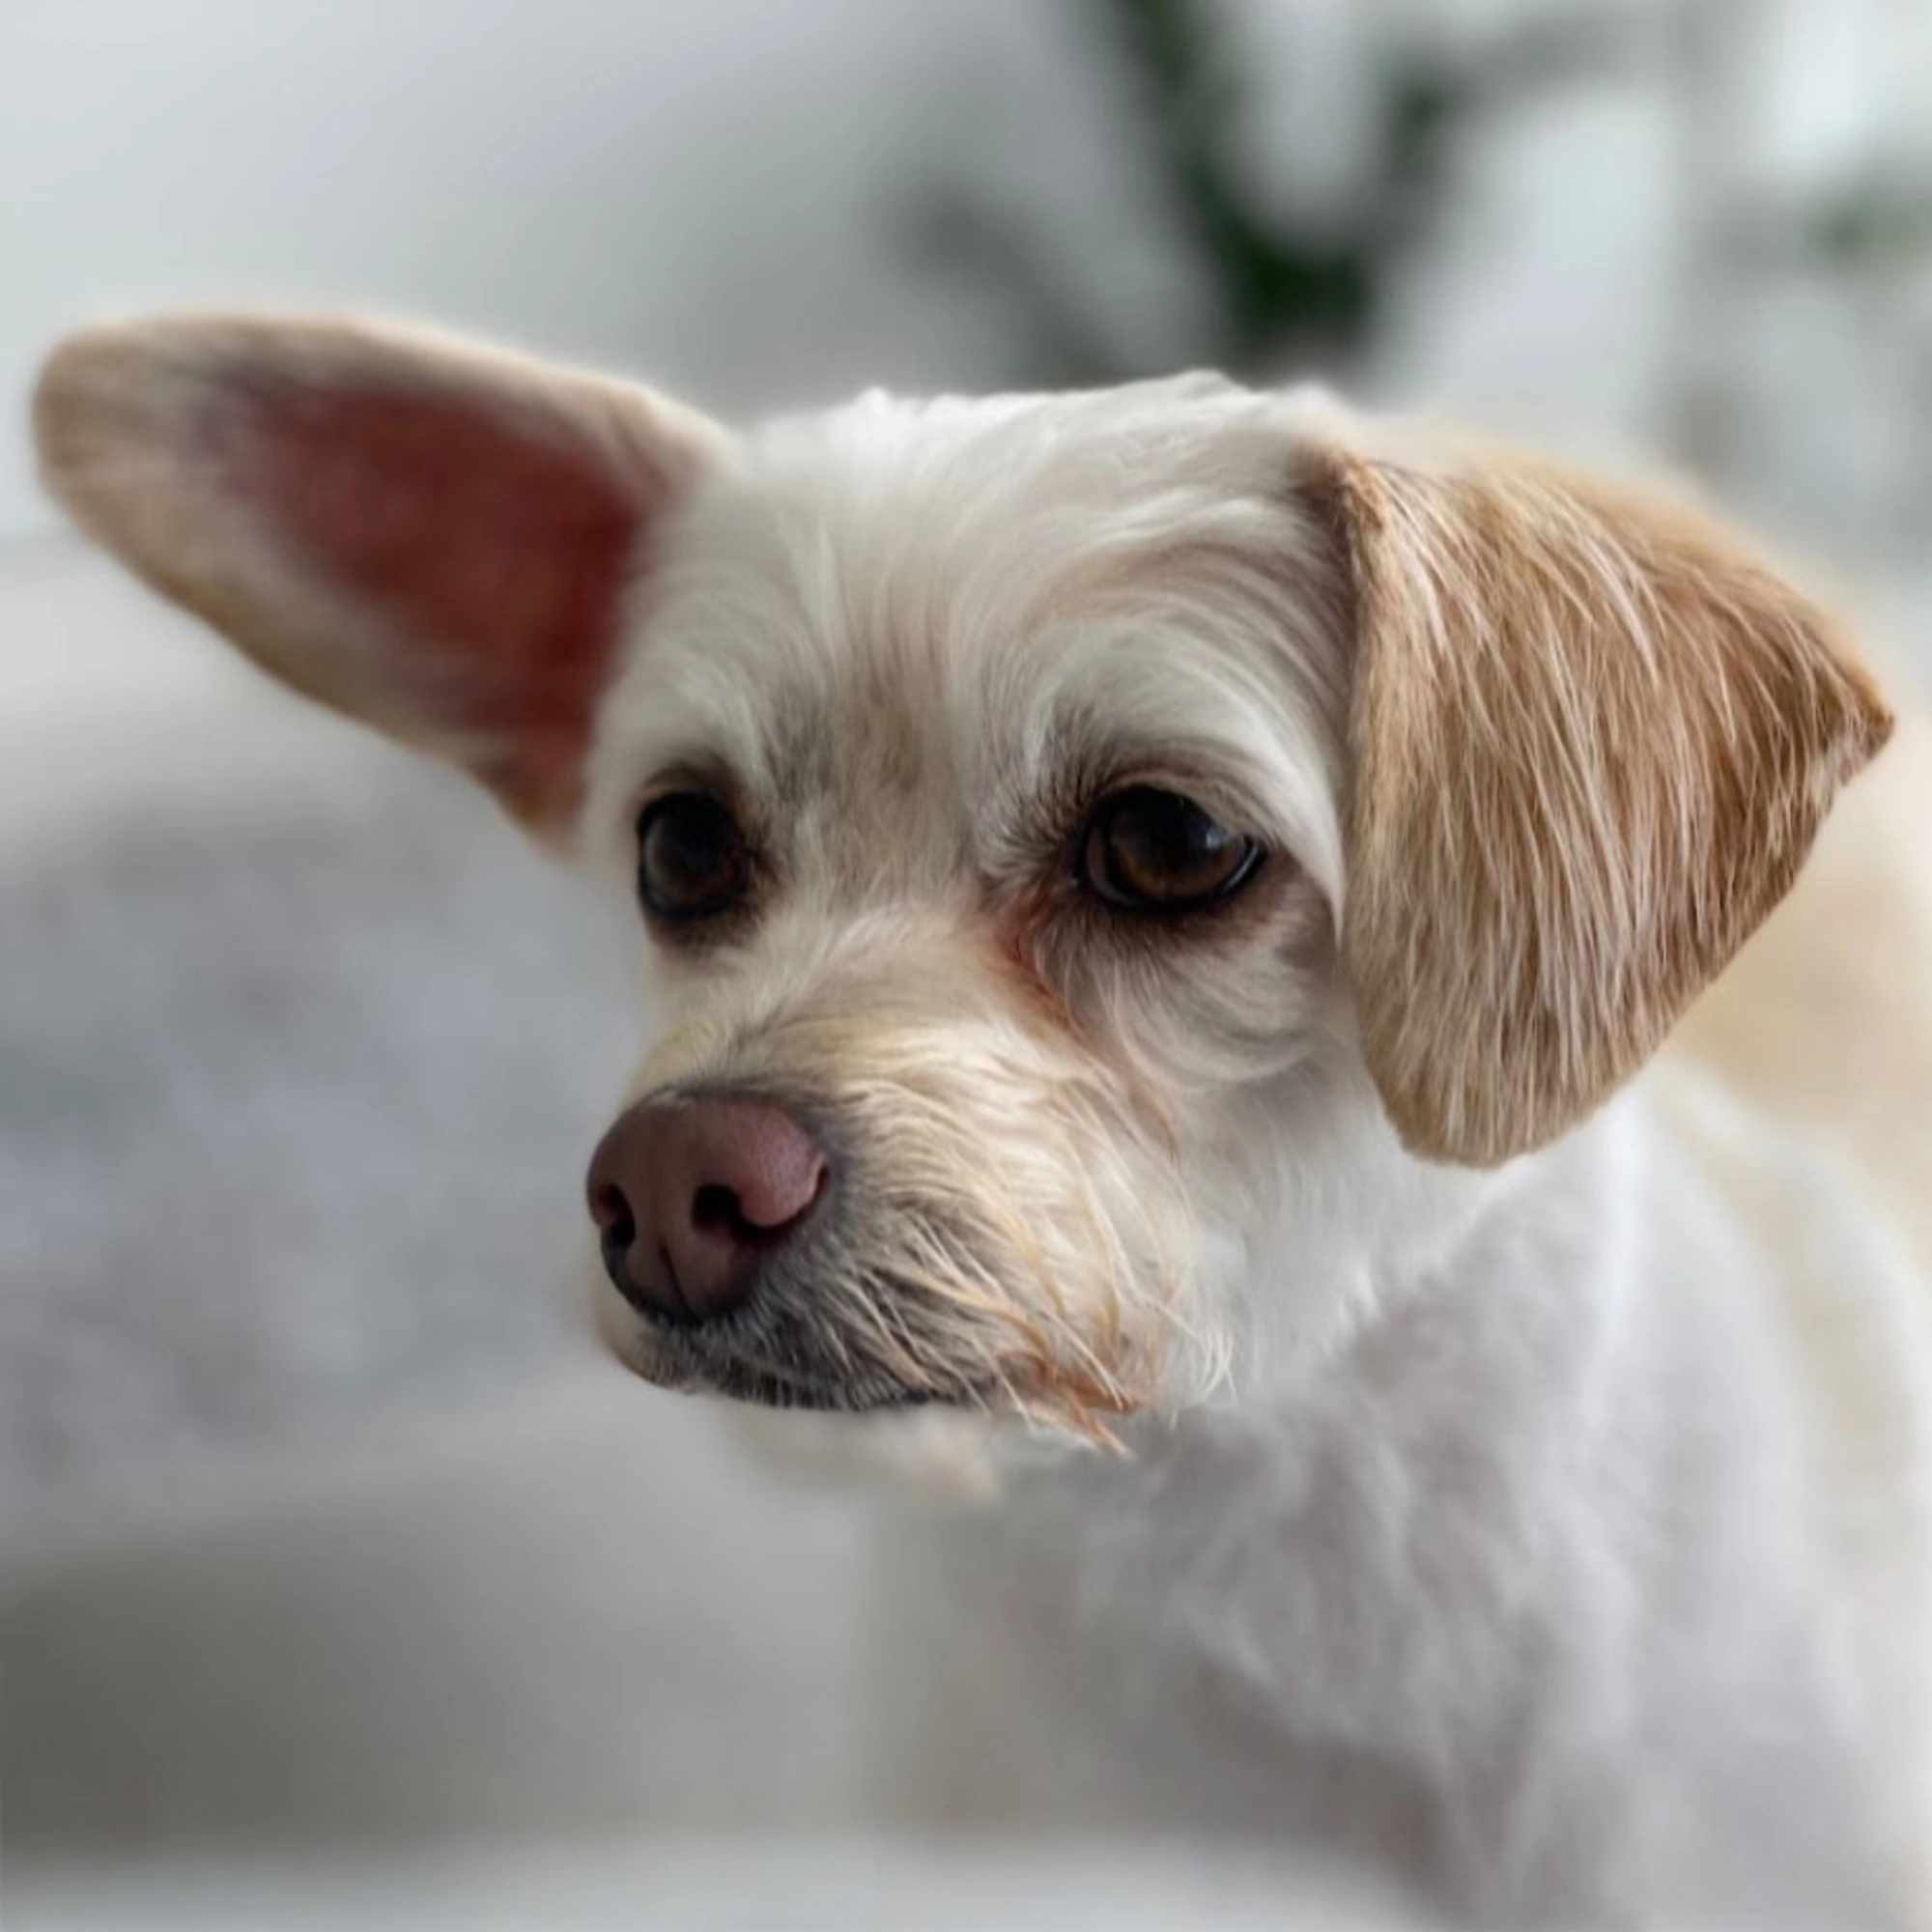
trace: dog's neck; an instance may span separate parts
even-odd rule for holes
[[[1776,1388],[1778,1375],[1719,1377],[1719,1368],[1764,1349],[1761,1324],[1744,1317],[1754,1262],[1657,1139],[1646,1104],[1637,1097],[1497,1178],[1453,1242],[1412,1273],[1368,1284],[1378,1307],[1354,1337],[1322,1361],[1296,1361],[1273,1380],[1131,1430],[1124,1459],[1087,1458],[1039,1487],[1059,1536],[1122,1572],[1105,1595],[1174,1616],[1208,1650],[1228,1650],[1242,1620],[1279,1677],[1269,1694],[1299,1727],[1365,1748],[1469,1747],[1463,1726],[1518,1710],[1527,1643],[1581,1643],[1623,1612],[1623,1584],[1641,1567],[1704,1574],[1710,1552],[1671,1543],[1674,1520],[1731,1521],[1741,1574],[1772,1579],[1792,1573],[1786,1549],[1745,1549],[1743,1541],[1802,1520],[1801,1476],[1741,1390]]]
[[[1257,1301],[1293,1294],[1318,1265],[1345,1269],[1352,1331],[1326,1344],[1287,1346],[1214,1400],[1128,1427],[1122,1459],[1082,1458],[1041,1487],[1073,1499],[1066,1533],[1077,1540],[1081,1521],[1105,1521],[1115,1561],[1147,1561],[1165,1581],[1137,1577],[1122,1600],[1151,1602],[1200,1587],[1205,1630],[1208,1600],[1268,1599],[1270,1619],[1297,1632],[1294,1675],[1302,1686],[1357,1684],[1386,1705],[1390,1735],[1411,1738],[1419,1687],[1401,1680],[1447,1670],[1429,1651],[1482,1656],[1471,1628],[1501,1623],[1572,1499],[1566,1449],[1590,1440],[1634,1399],[1623,1362],[1640,1271],[1631,1251],[1649,1163],[1642,1134],[1617,1106],[1587,1126],[1456,1200],[1456,1219],[1436,1242],[1378,1237],[1318,1256],[1303,1242],[1258,1260]],[[1356,1655],[1369,1634],[1360,1605],[1417,1606],[1404,1665]],[[1115,1492],[1106,1511],[1093,1509],[1094,1488]],[[1122,1513],[1142,1523],[1143,1536],[1121,1533]]]
[[[1349,1498],[1375,1514],[1399,1488],[1429,1495],[1429,1508],[1406,1527],[1425,1534],[1472,1511],[1522,1514],[1509,1493],[1549,1470],[1548,1444],[1587,1436],[1610,1402],[1624,1402],[1622,1354],[1635,1301],[1646,1293],[1638,1236],[1660,1182],[1640,1101],[1621,1101],[1554,1145],[1481,1179],[1424,1175],[1359,1236],[1283,1237],[1253,1261],[1257,1360],[1239,1365],[1224,1396],[1130,1430],[1126,1468],[1165,1485],[1177,1464],[1255,1463],[1264,1470],[1270,1515],[1303,1510],[1331,1521],[1354,1513]],[[1340,1331],[1326,1336],[1270,1322],[1267,1311],[1310,1287],[1318,1270],[1324,1299],[1343,1310]],[[1390,1577],[1390,1597],[1422,1600]]]
[[[1750,1735],[1752,1707],[1818,1711],[1813,1740],[1842,1735],[1809,1599],[1807,1474],[1771,1414],[1781,1371],[1748,1304],[1764,1286],[1756,1257],[1701,1190],[1639,1094],[1497,1178],[1451,1243],[1418,1268],[1369,1283],[1377,1312],[1333,1354],[1168,1420],[1137,1425],[1124,1459],[1088,1458],[1021,1490],[1034,1561],[1052,1562],[1090,1640],[1117,1659],[1119,1686],[1141,1682],[1159,1724],[1163,1656],[1179,1666],[1167,1682],[1221,1681],[1228,1712],[1258,1711],[1296,1744],[1389,1764],[1431,1784],[1478,1838],[1530,1827],[1530,1788],[1588,1766],[1577,1740],[1632,1732],[1662,1755],[1661,1778],[1723,1780],[1707,1740]],[[1566,1790],[1560,1804],[1588,1813],[1597,1797]],[[1623,1821],[1603,1819],[1605,1844],[1626,1842]],[[1782,1778],[1782,1742],[1757,1746]]]
[[[1552,1145],[1494,1170],[1475,1170],[1421,1159],[1403,1149],[1358,1059],[1344,1054],[1324,1065],[1304,1065],[1286,1083],[1258,1090],[1253,1118],[1234,1117],[1233,1130],[1189,1180],[1189,1193],[1203,1204],[1201,1274],[1215,1284],[1208,1320],[1224,1322],[1229,1339],[1226,1379],[1206,1405],[1179,1404],[1182,1415],[1219,1427],[1285,1412],[1305,1413],[1312,1400],[1390,1348],[1416,1322],[1498,1272],[1560,1273],[1579,1297],[1591,1293],[1587,1276],[1616,1261],[1611,1251],[1627,1222],[1617,1205],[1635,1186],[1629,1099],[1614,1104]],[[1559,1258],[1540,1255],[1553,1233],[1590,1228],[1594,1237]],[[1508,1294],[1508,1284],[1479,1293],[1485,1310]]]

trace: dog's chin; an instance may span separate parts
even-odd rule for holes
[[[846,1370],[791,1355],[781,1363],[753,1354],[734,1339],[725,1323],[718,1334],[658,1322],[635,1312],[617,1296],[599,1294],[597,1323],[601,1338],[623,1366],[651,1385],[678,1392],[707,1394],[758,1407],[851,1414],[883,1414],[927,1408],[985,1409],[993,1406],[991,1390],[979,1388],[966,1378],[935,1378],[914,1385],[874,1365]]]
[[[856,1414],[877,1414],[931,1406],[966,1406],[966,1396],[905,1388],[882,1379],[852,1383],[785,1377],[750,1365],[725,1365],[703,1378],[681,1384],[730,1400],[765,1407]]]

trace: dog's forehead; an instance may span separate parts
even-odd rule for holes
[[[938,817],[1055,777],[1046,768],[1102,749],[1095,741],[1220,740],[1227,760],[1264,762],[1284,754],[1274,711],[1320,708],[1325,693],[1293,695],[1282,685],[1283,625],[1313,624],[1320,535],[1290,495],[1294,441],[1278,400],[1193,377],[1084,395],[907,402],[875,394],[830,414],[780,423],[742,445],[736,463],[707,483],[667,537],[639,597],[635,640],[602,717],[591,790],[608,798],[670,768],[721,769],[742,786],[793,808],[810,797],[884,791]],[[1327,673],[1310,648],[1298,668],[1319,685]]]

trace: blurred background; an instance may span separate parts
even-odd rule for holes
[[[704,1412],[627,1386],[594,1359],[577,1322],[580,1166],[630,1061],[627,947],[465,789],[276,695],[80,548],[38,496],[21,420],[0,442],[0,1900],[9,1925],[304,1923],[521,1924],[569,1895],[599,1924],[983,1922],[994,1879],[967,1853],[880,1836],[854,1792],[867,1662],[858,1605],[859,1506],[771,1490],[720,1444]],[[9,0],[0,11],[0,392],[22,401],[49,340],[86,315],[138,304],[275,298],[412,312],[640,374],[730,416],[886,384],[914,388],[1087,384],[1210,362],[1262,381],[1317,373],[1368,400],[1454,412],[1578,455],[1646,456],[1696,471],[1736,511],[1855,586],[1871,633],[1922,671],[1932,664],[1932,3],[1920,0],[709,0],[703,7],[613,0]],[[1189,1923],[1201,1877],[1122,1872],[1111,1924]],[[1103,1880],[1036,1851],[1023,1896],[1062,1926]],[[1280,1895],[1222,1873],[1222,1923],[1269,1922]]]

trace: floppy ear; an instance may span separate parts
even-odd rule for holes
[[[254,660],[299,689],[405,741],[462,762],[533,828],[556,837],[569,827],[596,701],[614,662],[628,585],[648,560],[654,532],[723,439],[707,422],[643,391],[417,331],[310,320],[176,317],[88,330],[68,339],[46,362],[35,398],[35,429],[44,479],[77,521],[156,588],[215,625]]]
[[[1578,1120],[1636,1068],[1791,885],[1837,787],[1882,748],[1892,722],[1875,690],[1816,610],[1693,515],[1509,458],[1421,468],[1323,449],[1307,484],[1343,550],[1355,629],[1343,948],[1370,1071],[1406,1146],[1438,1159],[1486,1166],[1547,1141]]]

